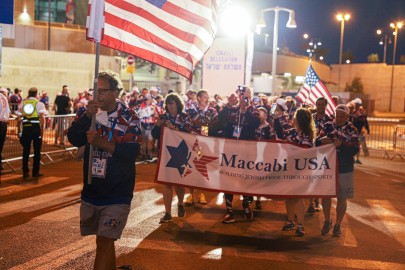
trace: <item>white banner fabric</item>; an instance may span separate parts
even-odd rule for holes
[[[337,173],[336,150],[333,144],[314,148],[303,148],[286,142],[271,142],[238,140],[200,136],[172,130],[165,128],[161,141],[161,145],[155,181],[159,183],[178,185],[235,194],[258,195],[272,197],[335,197],[337,188]]]

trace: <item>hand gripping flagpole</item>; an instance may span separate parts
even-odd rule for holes
[[[96,52],[95,69],[93,85],[93,100],[97,100],[98,80],[99,67],[100,49],[100,44],[102,37],[103,30],[104,24],[104,0],[89,0],[89,9],[90,13],[88,17],[86,22],[87,32],[87,39],[96,43]],[[92,174],[93,152],[93,145],[90,144],[89,147],[88,171],[87,178],[87,183],[90,184],[92,183]],[[95,113],[92,117],[90,130],[96,130],[96,117]]]

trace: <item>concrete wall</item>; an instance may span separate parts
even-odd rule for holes
[[[298,56],[277,55],[277,74],[283,74],[287,72],[292,74],[294,76],[305,76],[306,71],[308,67],[308,57],[302,56],[296,55]],[[272,54],[260,52],[255,52],[254,55],[252,67],[252,73],[267,73],[271,74],[272,68]],[[329,82],[331,78],[331,70],[329,66],[325,64],[318,62],[313,61],[312,64],[318,75],[324,82]]]
[[[389,112],[391,85],[392,65],[388,65],[381,63],[345,64],[341,66],[341,81],[339,87],[339,65],[334,65],[330,66],[317,62],[313,62],[312,64],[319,77],[324,81],[330,92],[335,93],[343,92],[346,84],[351,84],[355,76],[360,77],[364,87],[364,94],[368,94],[374,105],[374,110],[378,112]],[[392,98],[391,111],[398,113],[405,112],[405,65],[396,65],[394,69],[394,82],[392,90]],[[288,72],[295,76],[304,76],[308,65],[308,57],[277,55],[277,74],[281,74]],[[264,72],[271,74],[272,54],[255,52],[253,62],[252,73],[259,73]]]
[[[2,52],[2,73],[0,79],[0,85],[3,87],[9,87],[10,89],[19,88],[23,90],[24,97],[26,96],[29,88],[35,86],[41,91],[47,91],[51,101],[53,102],[54,98],[58,92],[60,92],[64,84],[68,85],[70,89],[70,96],[75,97],[78,91],[93,87],[94,70],[95,62],[95,54],[72,53],[13,48],[3,47]],[[108,56],[100,56],[100,70],[105,69],[111,70],[115,72],[120,72],[120,67],[119,63],[114,57]]]
[[[340,91],[343,91],[346,83],[350,84],[355,77],[360,77],[364,87],[364,93],[369,95],[371,100],[374,100],[374,109],[379,112],[388,112],[389,109],[391,86],[392,65],[388,65],[381,63],[365,63],[363,64],[356,64],[342,65],[341,76]],[[392,112],[405,112],[405,65],[396,65],[394,69],[394,81],[392,95]],[[338,82],[339,65],[332,65],[332,71],[331,76],[333,81]]]

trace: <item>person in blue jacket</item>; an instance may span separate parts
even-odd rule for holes
[[[129,108],[117,98],[122,90],[119,76],[111,72],[101,72],[98,76],[98,90],[96,95],[97,99],[89,102],[87,108],[80,108],[75,119],[68,131],[68,140],[76,147],[86,145],[85,150],[83,172],[83,189],[81,195],[80,222],[81,236],[96,235],[96,255],[93,269],[116,269],[115,241],[120,238],[127,221],[133,196],[135,181],[135,161],[140,149],[142,137],[140,121],[135,112]],[[88,181],[89,146],[93,145],[93,157],[91,161],[91,182]],[[96,130],[90,130],[92,116],[95,115],[96,123]]]

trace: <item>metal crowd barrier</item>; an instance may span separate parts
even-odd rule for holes
[[[53,163],[56,159],[60,159],[67,155],[74,157],[74,152],[78,150],[67,141],[66,131],[70,125],[76,114],[70,114],[68,115],[50,115],[45,117],[45,125],[41,150],[41,164],[45,164],[46,161]],[[19,141],[18,132],[18,122],[16,118],[10,118],[8,125],[6,139],[2,153],[4,165],[8,167],[13,171],[17,172],[13,165],[14,162],[22,160],[22,153],[23,149]],[[31,147],[31,152],[30,157],[33,157],[33,147]],[[55,137],[60,134],[60,137]]]
[[[367,145],[369,149],[384,151],[384,156],[391,160],[399,156],[404,162],[405,152],[405,125],[401,125],[398,119],[397,121],[369,118],[370,134],[367,138]],[[61,116],[55,115],[46,116],[46,120],[41,151],[41,163],[45,165],[45,161],[53,163],[57,159],[63,159],[67,155],[74,158],[77,148],[72,146],[68,141],[66,136],[66,132],[76,114],[70,114]],[[12,164],[13,162],[22,160],[22,147],[19,141],[17,123],[17,119],[11,118],[8,125],[7,135],[2,154],[3,156],[3,163],[15,172],[16,171]],[[56,137],[59,129],[62,131],[59,138]],[[32,147],[30,152],[33,153]]]
[[[405,125],[400,125],[400,120],[377,120],[369,119],[370,134],[367,138],[367,144],[368,148],[375,150],[380,150],[384,151],[384,158],[393,159],[397,157],[401,158],[404,162],[405,150]]]

